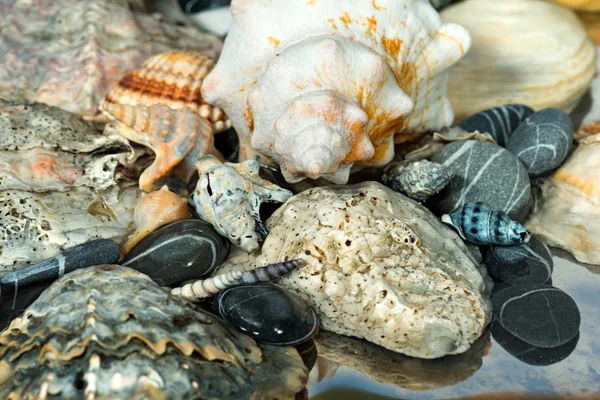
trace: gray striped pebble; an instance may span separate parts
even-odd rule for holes
[[[523,120],[535,112],[530,107],[520,104],[508,104],[485,110],[471,116],[460,123],[459,126],[469,132],[478,131],[482,133],[486,132],[492,135],[496,142],[501,146],[505,146],[512,134]]]
[[[454,174],[452,179],[443,191],[431,199],[431,206],[441,214],[449,214],[468,202],[481,202],[485,204],[491,209],[507,214],[511,219],[522,222],[527,214],[531,205],[531,189],[529,177],[523,164],[510,152],[495,144],[470,140],[453,142],[445,146],[439,153],[434,156],[432,161],[442,164],[450,169]]]

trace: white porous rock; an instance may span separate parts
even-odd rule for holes
[[[268,219],[267,226],[269,232],[261,251],[251,255],[235,250],[216,273],[250,269],[257,266],[302,257],[307,263],[279,281],[280,285],[300,295],[318,312],[324,329],[346,335],[363,338],[394,351],[419,358],[435,358],[465,352],[481,334],[490,320],[489,279],[476,258],[457,235],[424,207],[376,182],[366,182],[356,185],[313,188],[292,197]]]

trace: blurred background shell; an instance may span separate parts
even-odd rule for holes
[[[233,330],[208,313],[188,306],[172,297],[149,278],[131,269],[114,265],[103,265],[79,270],[64,276],[43,293],[0,337],[0,398],[26,398],[65,399],[87,398],[106,399],[174,399],[207,398],[238,399],[263,398],[291,398],[305,386],[307,371],[297,351],[289,347],[257,346],[252,339]],[[135,296],[122,296],[123,293],[135,293]]]
[[[448,87],[449,97],[458,121],[482,110],[510,103],[526,104],[535,110],[551,107],[557,107],[569,112],[574,109],[589,86],[596,69],[595,63],[596,53],[594,45],[587,35],[584,26],[573,11],[553,3],[540,0],[466,0],[441,11],[442,20],[460,24],[469,30],[472,38],[472,49],[451,69]]]
[[[554,0],[555,2],[577,10],[589,12],[600,12],[600,0]]]

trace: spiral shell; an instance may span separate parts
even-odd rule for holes
[[[188,204],[187,199],[182,198],[170,191],[166,185],[159,190],[143,196],[134,209],[134,216],[133,221],[136,228],[135,232],[128,237],[127,241],[123,246],[121,250],[122,255],[126,254],[144,238],[158,228],[169,223],[185,219],[190,219],[192,216],[188,208]]]
[[[480,245],[502,245],[506,246],[523,244],[528,242],[531,236],[529,231],[519,223],[510,219],[507,215],[502,212],[489,209],[485,204],[478,202],[474,203],[466,203],[451,214],[445,214],[441,217],[443,222],[454,227],[462,238],[469,242]]]
[[[192,112],[187,108],[173,109],[163,104],[156,104],[148,107],[140,104],[134,106],[109,103],[105,101],[102,106],[106,114],[112,119],[118,121],[117,128],[118,133],[129,140],[149,147],[156,155],[155,162],[140,175],[140,188],[147,192],[152,191],[156,182],[167,176],[177,167],[177,179],[181,180],[184,186],[188,184],[195,171],[195,163],[201,157],[209,153],[218,154],[214,147],[214,139],[211,127],[207,120]]]
[[[210,121],[214,134],[223,131],[231,127],[231,123],[220,108],[208,105],[202,96],[200,88],[205,77],[215,65],[215,61],[204,53],[189,50],[185,51],[174,50],[151,57],[138,68],[125,75],[119,82],[105,97],[105,102],[114,104],[133,105],[141,104],[148,107],[157,104],[164,104],[173,109],[188,108],[193,112]]]
[[[234,21],[217,64],[204,81],[202,91],[208,103],[221,107],[229,115],[240,138],[242,160],[250,158],[258,153],[270,157],[280,165],[285,179],[289,182],[322,177],[334,183],[346,183],[352,167],[383,166],[394,157],[394,140],[400,142],[411,139],[427,130],[439,129],[452,123],[453,113],[446,96],[447,69],[464,55],[470,45],[468,32],[458,25],[442,23],[438,14],[428,1],[400,0],[363,0],[349,1],[327,0],[233,0],[231,6]]]
[[[203,280],[199,280],[191,284],[187,284],[180,288],[174,288],[171,293],[175,296],[179,296],[189,301],[196,302],[216,294],[227,288],[243,284],[251,284],[261,282],[272,282],[278,280],[288,273],[305,263],[303,259],[295,259],[260,267],[247,271],[234,271],[219,275]]]

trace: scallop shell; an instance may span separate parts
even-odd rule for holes
[[[206,103],[201,94],[200,88],[204,78],[214,67],[215,61],[204,53],[192,51],[182,51],[174,50],[151,57],[138,68],[126,74],[115,87],[108,92],[105,98],[106,102],[115,104],[132,105],[142,104],[148,107],[157,104],[164,104],[173,109],[188,108],[211,122],[214,134],[231,128],[231,122],[218,107],[213,107]]]
[[[187,200],[170,191],[166,185],[159,190],[143,196],[134,209],[134,213],[133,222],[136,229],[134,233],[128,237],[127,241],[123,246],[120,254],[125,255],[145,237],[160,227],[169,223],[181,220],[193,218],[188,208],[188,204]]]
[[[336,183],[346,183],[352,166],[383,166],[394,157],[394,140],[400,142],[413,138],[425,130],[438,129],[453,122],[453,113],[446,96],[447,69],[465,54],[470,44],[469,34],[462,27],[452,24],[442,24],[438,14],[428,1],[400,0],[363,0],[342,2],[335,0],[295,0],[282,2],[277,0],[233,0],[231,6],[233,22],[217,65],[204,81],[202,91],[207,102],[220,107],[229,115],[240,138],[242,161],[258,153],[271,158],[281,166],[285,179],[289,182],[321,177]]]
[[[589,12],[600,12],[600,0],[554,0],[555,2],[577,10]]]
[[[250,338],[233,330],[219,319],[203,311],[189,307],[171,296],[148,277],[131,269],[114,265],[103,265],[75,271],[58,280],[25,311],[23,317],[13,320],[9,328],[0,335],[0,398],[73,399],[189,399],[195,398],[228,399],[293,399],[295,394],[303,389],[308,374],[298,353],[292,347],[280,348],[257,344]]]
[[[153,55],[177,48],[183,48],[206,52],[209,56],[217,57],[222,47],[222,41],[214,35],[201,32],[192,27],[168,21],[156,14],[135,13],[113,1],[99,0],[38,0],[33,1],[10,1],[0,6],[0,27],[0,97],[19,102],[36,101],[56,106],[94,121],[103,116],[98,112],[98,106],[109,88],[131,70]]]
[[[186,107],[175,110],[163,104],[156,104],[149,107],[140,104],[133,106],[103,102],[102,107],[106,114],[112,119],[118,121],[117,128],[118,133],[129,140],[149,147],[157,155],[154,163],[142,173],[139,180],[140,188],[147,192],[152,191],[156,183],[170,176],[176,179],[174,185],[185,192],[185,187],[190,181],[195,172],[195,164],[198,159],[209,153],[219,155],[214,148],[214,139],[210,124],[207,120],[192,112]]]
[[[574,151],[568,160],[542,185],[542,198],[526,225],[534,234],[542,238],[548,245],[561,248],[572,253],[578,261],[586,263],[600,265],[600,134],[586,137]]]
[[[482,110],[510,103],[525,104],[537,111],[544,108],[557,107],[569,112],[574,109],[589,86],[596,69],[595,65],[596,51],[582,24],[573,11],[547,1],[537,0],[467,0],[444,10],[441,14],[443,21],[463,24],[470,32],[473,42],[470,52],[451,69],[448,90],[450,101],[455,111],[457,120],[461,120]]]

